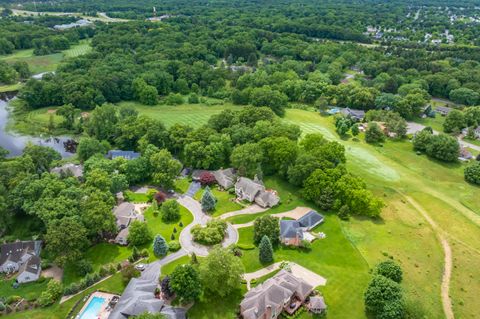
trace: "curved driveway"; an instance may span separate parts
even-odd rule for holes
[[[194,215],[194,221],[184,228],[180,234],[179,240],[183,250],[187,251],[187,253],[194,253],[198,256],[207,256],[211,247],[202,245],[194,242],[190,231],[193,226],[198,225],[205,226],[212,217],[203,213],[200,203],[188,196],[181,196],[177,201]],[[238,231],[229,223],[227,223],[227,232],[221,246],[226,247],[237,242],[238,240]]]

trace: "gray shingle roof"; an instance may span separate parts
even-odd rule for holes
[[[327,306],[324,301],[324,298],[321,296],[310,297],[310,303],[309,308],[317,310],[324,310],[328,307]]]
[[[82,165],[78,165],[71,163],[70,163],[65,164],[65,165],[53,168],[50,172],[53,173],[60,175],[65,175],[70,174],[73,176],[78,178],[83,176],[83,167]]]
[[[311,228],[317,225],[323,221],[324,217],[320,214],[317,212],[312,210],[300,218],[298,221],[301,227],[310,228]]]
[[[301,227],[298,221],[294,220],[281,220],[280,223],[280,237],[283,238],[295,238],[300,237],[298,238],[303,238],[303,231],[300,229]]]
[[[235,185],[235,188],[242,191],[242,192],[250,197],[254,198],[259,192],[265,190],[265,187],[260,183],[244,177],[240,177]]]
[[[4,264],[8,260],[13,261],[11,262],[16,262],[20,261],[23,256],[28,253],[39,256],[41,249],[41,241],[16,241],[18,242],[9,243],[0,245],[0,265]]]

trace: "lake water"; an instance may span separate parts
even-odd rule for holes
[[[13,97],[12,95],[8,96],[8,94],[0,94],[0,146],[9,151],[9,157],[21,155],[24,148],[29,142],[38,145],[51,147],[61,154],[64,158],[72,156],[73,154],[65,150],[64,143],[70,139],[69,137],[33,137],[10,132],[6,131],[9,116],[8,103],[8,99]]]

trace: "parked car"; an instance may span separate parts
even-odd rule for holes
[[[137,264],[136,266],[135,264],[135,269],[140,271],[144,271],[146,267],[145,264]]]

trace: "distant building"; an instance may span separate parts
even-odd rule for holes
[[[478,127],[473,129],[474,138],[476,139],[480,139],[480,126]],[[465,137],[468,133],[469,128],[466,128],[462,130],[462,133]]]
[[[72,23],[67,24],[55,25],[53,28],[57,30],[65,30],[78,27],[85,27],[90,26],[94,23],[90,21],[85,19],[81,19],[77,21]]]
[[[439,106],[435,108],[435,112],[441,114],[443,116],[445,116],[449,114],[453,109],[449,107],[443,106]]]
[[[247,292],[243,300],[240,305],[240,314],[243,319],[274,319],[279,317],[284,311],[291,315],[304,303],[306,299],[312,292],[314,287],[302,279],[296,277],[290,273],[284,270],[280,270],[275,276]]]
[[[315,297],[310,297],[310,298],[309,302],[307,306],[310,312],[317,314],[322,314],[326,312],[327,306],[325,303],[324,298],[321,296],[313,296]]]
[[[235,190],[237,197],[241,200],[245,200],[251,203],[254,202],[263,208],[276,206],[279,203],[280,199],[275,191],[271,190],[266,190],[262,182],[255,177],[254,180],[244,177],[239,177],[235,185]]]
[[[50,172],[54,174],[56,174],[63,177],[66,176],[72,176],[78,178],[83,177],[83,166],[81,165],[77,165],[72,163],[68,163],[58,167],[53,168]]]
[[[348,108],[343,108],[345,109],[341,109],[341,113],[345,116],[353,119],[356,121],[361,121],[364,119],[365,115],[365,111],[361,110],[352,109]]]
[[[472,154],[467,148],[461,147],[458,159],[461,161],[469,161],[469,160],[474,158],[474,156]]]
[[[138,158],[142,155],[141,154],[133,151],[112,150],[111,150],[107,153],[107,158],[111,159],[115,159],[116,158],[121,157],[127,160],[130,160]]]
[[[35,281],[39,279],[41,272],[41,261],[40,257],[41,247],[41,241],[16,241],[18,242],[9,243],[0,245],[0,272],[9,274],[19,272],[16,279],[18,283],[23,283]]]

